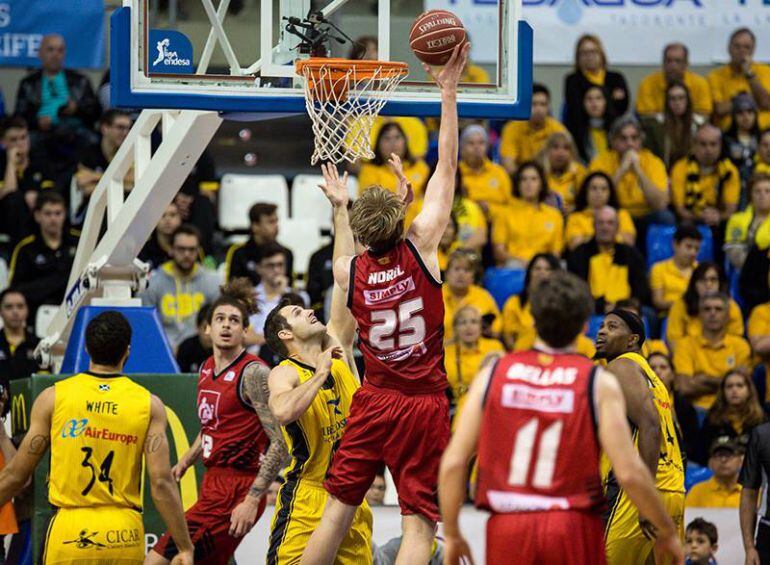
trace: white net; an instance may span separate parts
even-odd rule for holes
[[[370,133],[375,120],[390,94],[407,75],[406,65],[371,61],[342,61],[331,59],[316,65],[298,63],[298,73],[303,77],[307,111],[312,121],[315,141],[311,165],[321,162],[339,163],[346,160],[352,163],[360,158],[371,159],[374,155],[370,141]],[[366,64],[358,69],[356,65],[362,63]]]

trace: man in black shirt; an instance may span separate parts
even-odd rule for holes
[[[257,272],[257,267],[261,259],[262,253],[261,249],[265,244],[275,242],[279,231],[279,224],[276,205],[267,203],[258,202],[249,209],[250,227],[252,236],[246,243],[232,245],[228,251],[226,259],[226,281],[239,277],[247,277],[255,286],[259,284],[260,278]],[[290,283],[293,279],[293,253],[287,248],[283,247],[286,263],[286,274]]]
[[[35,205],[34,218],[39,228],[38,233],[22,240],[16,247],[11,258],[9,281],[9,286],[23,293],[28,302],[30,318],[34,319],[38,307],[43,304],[62,304],[68,280],[78,243],[78,234],[72,230],[65,230],[66,205],[63,198],[58,192],[46,191],[39,196]]]
[[[212,347],[211,338],[206,333],[207,322],[209,310],[209,306],[205,305],[198,312],[196,319],[197,334],[186,339],[179,346],[177,351],[176,358],[178,364],[181,372],[186,373],[197,373],[205,360],[212,355]]]
[[[766,493],[767,499],[765,515],[760,517],[758,528],[756,524],[758,495],[763,484],[763,476],[770,476],[770,423],[766,423],[754,428],[750,434],[749,443],[744,459],[738,482],[742,485],[740,504],[740,524],[746,556],[745,561],[746,565],[770,565],[770,497],[770,492]]]
[[[9,381],[28,377],[39,370],[39,366],[33,355],[39,340],[27,327],[28,308],[24,296],[17,290],[8,288],[0,293],[0,317],[3,323],[3,328],[0,332],[0,384],[6,386]]]

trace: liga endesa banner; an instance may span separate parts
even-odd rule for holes
[[[534,58],[536,64],[573,64],[576,40],[584,33],[597,34],[602,40],[612,65],[660,65],[663,46],[674,41],[685,43],[690,48],[690,64],[707,65],[724,62],[727,58],[727,42],[731,32],[740,27],[750,27],[759,38],[755,60],[770,62],[770,36],[765,32],[770,26],[770,0],[522,0],[522,17],[534,28]],[[489,64],[496,60],[499,0],[425,0],[425,9],[447,9],[458,15],[468,30],[473,44],[472,58],[476,61]]]
[[[104,67],[105,49],[104,16],[104,0],[0,0],[0,66],[38,67],[39,63],[37,54],[40,43],[44,35],[56,33],[64,37],[67,47],[65,62],[66,68],[100,68]]]
[[[132,380],[145,387],[164,402],[168,421],[167,433],[170,444],[171,464],[175,464],[179,457],[185,453],[198,434],[199,424],[195,408],[197,392],[197,375],[131,375]],[[32,518],[32,538],[33,562],[37,563],[44,539],[47,525],[52,513],[48,499],[47,476],[49,472],[49,455],[41,459],[34,476],[32,495],[16,499],[17,514],[20,520]],[[34,399],[46,388],[66,376],[36,375],[30,378],[11,382],[11,421],[14,438],[21,439],[28,428],[30,411]],[[145,544],[147,549],[151,548],[166,529],[152,502],[148,479],[145,472],[142,483],[144,505],[143,510],[143,520],[145,528]],[[197,500],[198,488],[204,470],[199,461],[195,468],[191,468],[182,479],[180,488],[184,509],[189,508]],[[102,524],[91,526],[84,523],[83,527],[95,532],[94,541],[100,536],[111,536],[115,539],[128,538],[136,533],[129,531],[110,531],[108,525]]]

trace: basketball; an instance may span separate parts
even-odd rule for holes
[[[412,26],[409,37],[410,47],[418,59],[429,65],[443,65],[448,61],[454,48],[466,42],[466,31],[460,19],[451,12],[444,10],[430,10],[417,17]]]

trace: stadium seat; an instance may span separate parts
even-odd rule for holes
[[[328,242],[328,238],[321,237],[321,229],[317,221],[313,219],[297,218],[290,218],[281,224],[278,238],[278,242],[287,247],[293,252],[295,274],[304,275],[307,271],[309,261],[312,254]]]
[[[669,226],[653,224],[649,226],[646,239],[647,247],[647,266],[650,267],[655,263],[670,258],[673,254],[673,238],[676,230],[676,226]],[[708,226],[699,225],[698,229],[703,236],[700,252],[698,256],[698,261],[709,261],[713,260],[713,240],[711,230]]]
[[[53,319],[56,315],[59,309],[59,306],[53,305],[41,305],[36,312],[35,325],[35,332],[38,338],[45,338],[48,327]]]
[[[501,310],[505,303],[510,296],[521,293],[524,288],[524,279],[526,274],[525,270],[520,269],[498,268],[490,268],[485,272],[482,283],[493,297]]]
[[[713,474],[710,468],[698,465],[692,462],[688,462],[685,474],[685,488],[687,492],[696,484],[708,480]]]
[[[294,179],[291,189],[291,218],[296,219],[306,219],[315,220],[321,229],[332,229],[332,208],[328,200],[319,187],[323,182],[323,177],[319,175],[297,175]]]
[[[249,228],[248,210],[256,202],[274,203],[278,207],[277,214],[282,224],[289,216],[289,194],[286,179],[280,175],[255,175],[225,174],[222,178],[221,186],[219,192],[219,211],[218,216],[220,228],[226,231],[245,230]]]

